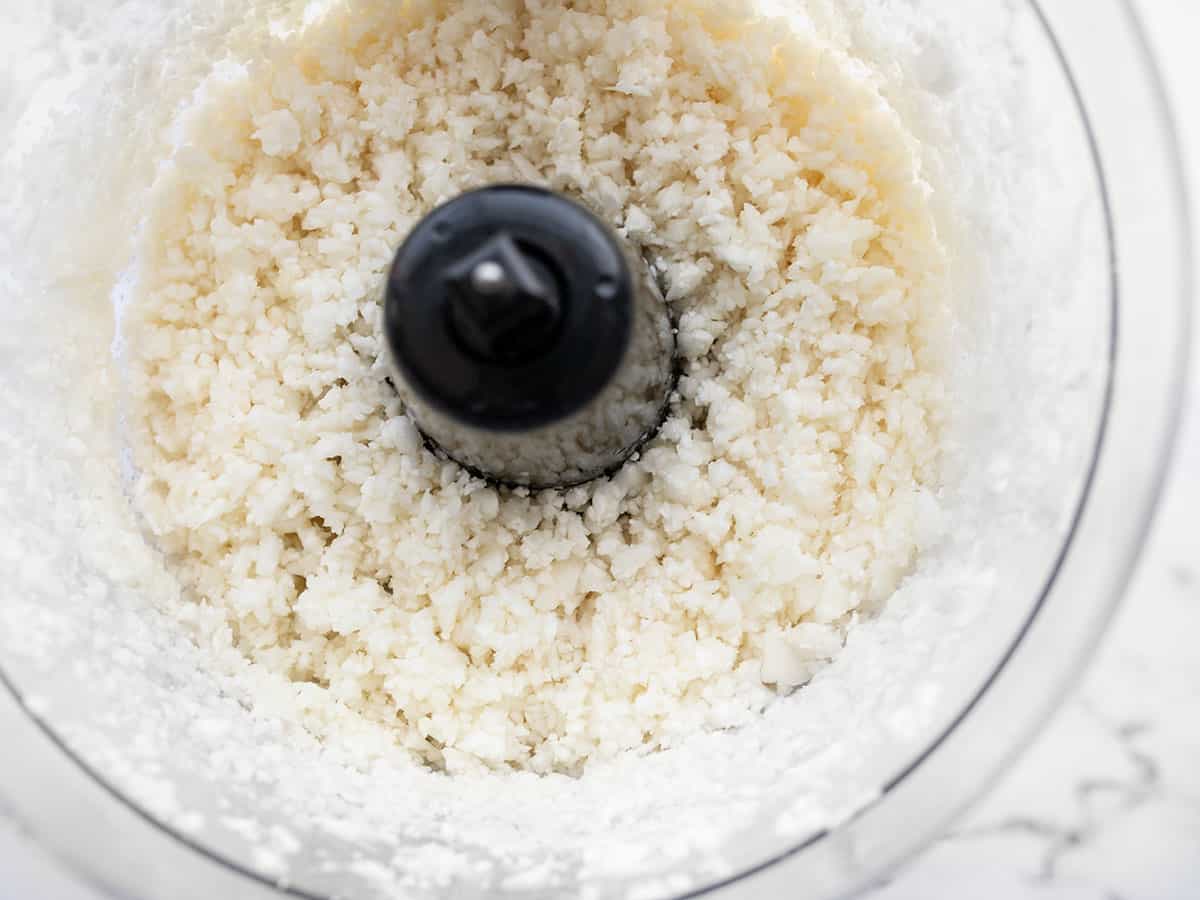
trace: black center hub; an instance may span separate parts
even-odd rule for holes
[[[503,185],[469,192],[443,205],[421,221],[399,249],[387,283],[384,326],[398,377],[397,386],[425,437],[452,458],[497,481],[539,487],[580,483],[619,466],[660,422],[670,389],[674,340],[664,302],[642,260],[627,250],[613,232],[582,206],[555,193],[532,187]]]

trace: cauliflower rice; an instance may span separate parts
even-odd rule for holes
[[[940,366],[950,325],[945,253],[936,233],[916,145],[863,63],[736,0],[469,0],[339,4],[300,32],[280,37],[270,57],[219,68],[182,123],[177,154],[161,169],[126,324],[137,505],[197,607],[219,611],[200,639],[237,648],[255,664],[287,676],[311,731],[328,735],[346,712],[391,728],[398,746],[449,772],[485,767],[569,772],[624,751],[670,747],[694,732],[743,724],[779,694],[807,682],[841,647],[846,628],[893,593],[937,522],[938,439],[945,406]],[[394,250],[424,213],[467,189],[502,181],[544,185],[579,198],[653,259],[669,289],[683,373],[667,422],[655,439],[614,477],[562,492],[497,489],[427,451],[391,386],[381,330],[381,287]]]

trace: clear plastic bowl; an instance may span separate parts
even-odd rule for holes
[[[970,419],[948,487],[952,533],[879,617],[858,627],[842,659],[754,726],[572,780],[505,779],[473,785],[381,767],[358,772],[240,701],[239,687],[204,671],[201,657],[154,602],[173,586],[145,546],[122,492],[118,373],[113,364],[114,305],[163,124],[204,71],[191,63],[230,48],[254,22],[237,6],[112,0],[2,11],[4,197],[0,227],[0,427],[3,584],[0,588],[0,799],[63,860],[117,896],[142,898],[413,897],[843,897],[877,880],[936,835],[1021,750],[1056,705],[1093,648],[1129,576],[1161,485],[1181,400],[1188,328],[1190,238],[1178,151],[1157,75],[1132,10],[1119,0],[849,2],[867,15],[842,37],[887,58],[893,84],[922,83],[922,103],[895,102],[942,160],[944,183],[957,186],[946,210],[965,247],[977,247],[963,297],[965,351],[957,369]]]

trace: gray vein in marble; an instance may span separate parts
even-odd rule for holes
[[[1118,744],[1132,766],[1134,774],[1130,779],[1113,776],[1084,778],[1074,785],[1073,792],[1078,824],[1064,826],[1038,817],[1012,816],[992,824],[953,830],[945,840],[953,842],[1000,836],[1019,836],[1032,837],[1046,844],[1036,881],[1048,884],[1056,879],[1063,857],[1084,848],[1116,818],[1142,806],[1151,800],[1159,791],[1162,780],[1158,763],[1136,745],[1137,739],[1151,731],[1153,726],[1146,721],[1111,722],[1090,702],[1080,699],[1079,704]],[[1104,900],[1124,900],[1117,893],[1108,893]]]

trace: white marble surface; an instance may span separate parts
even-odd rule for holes
[[[1125,604],[1088,673],[1072,697],[1015,768],[963,822],[868,900],[1200,900],[1200,535],[1192,518],[1200,503],[1200,391],[1194,378],[1189,413],[1162,509]],[[1200,108],[1189,94],[1200,81],[1200,61],[1193,46],[1200,35],[1199,0],[1141,0],[1144,17],[1168,78],[1191,157],[1192,184],[1200,193]],[[0,900],[100,900],[6,823],[0,806]],[[1200,222],[1200,201],[1192,199]]]

